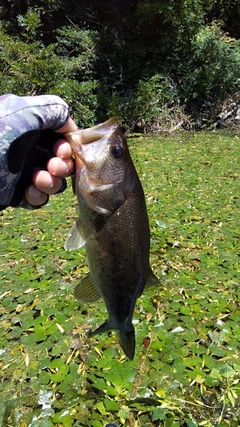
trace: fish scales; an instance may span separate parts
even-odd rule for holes
[[[125,138],[118,128],[115,120],[111,119],[104,123],[82,131],[65,134],[75,153],[76,161],[76,190],[79,207],[79,219],[69,234],[65,247],[67,249],[74,249],[85,245],[89,269],[89,276],[82,281],[76,288],[75,293],[76,298],[85,301],[94,301],[101,297],[104,301],[108,312],[108,318],[100,327],[90,334],[90,336],[113,329],[118,331],[120,344],[127,357],[132,361],[135,350],[135,333],[132,321],[136,300],[142,293],[147,283],[154,285],[159,281],[153,273],[149,264],[150,232],[147,211],[143,189],[130,155]]]

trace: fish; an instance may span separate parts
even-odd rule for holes
[[[109,316],[106,321],[94,331],[89,334],[90,337],[111,330],[116,330],[121,348],[129,360],[133,360],[135,352],[135,332],[132,320],[137,299],[141,296],[146,286],[155,286],[160,282],[151,269],[149,261],[150,245],[150,232],[148,216],[144,192],[130,153],[125,136],[121,131],[115,118],[111,118],[105,122],[80,131],[64,133],[64,136],[71,146],[75,156],[75,192],[77,196],[79,209],[79,218],[70,231],[65,244],[65,250],[71,250],[85,247],[89,273],[75,288],[74,296],[78,300],[86,302],[94,302],[103,298]]]

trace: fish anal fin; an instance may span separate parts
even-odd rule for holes
[[[98,292],[94,286],[91,279],[90,274],[89,274],[84,278],[83,278],[81,282],[77,285],[74,291],[74,294],[75,298],[84,302],[94,302],[100,299],[100,296]]]
[[[66,241],[64,247],[65,250],[69,250],[78,249],[84,246],[85,245],[85,241],[81,235],[81,222],[80,218],[79,218],[72,228],[68,234],[67,240]]]
[[[150,267],[150,272],[149,277],[146,284],[146,288],[148,288],[156,286],[160,284],[160,282],[156,275],[153,272],[151,268]]]

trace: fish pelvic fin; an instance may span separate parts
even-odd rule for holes
[[[65,250],[70,250],[79,249],[85,245],[85,241],[82,236],[81,233],[81,222],[80,217],[73,226],[68,234],[67,240],[66,241],[64,247]]]
[[[74,291],[74,294],[75,298],[84,302],[94,302],[100,299],[100,295],[94,286],[91,279],[90,274],[89,274],[84,278],[83,278],[81,282],[77,285]]]
[[[123,330],[123,331],[119,330],[118,338],[120,345],[126,356],[129,360],[133,360],[135,352],[135,331],[133,325],[130,331]],[[109,320],[106,320],[101,326],[94,331],[89,333],[89,337],[92,337],[96,335],[116,328],[117,327],[113,326]]]
[[[150,267],[150,272],[149,277],[146,284],[146,288],[148,288],[156,286],[160,284],[160,281],[159,280],[153,272],[151,268]]]

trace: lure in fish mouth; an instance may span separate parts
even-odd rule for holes
[[[111,330],[117,330],[120,344],[127,357],[132,361],[135,351],[135,333],[132,319],[137,298],[141,295],[146,285],[155,285],[159,283],[149,264],[150,235],[147,211],[143,190],[129,151],[125,137],[120,131],[116,120],[113,118],[105,122],[87,129],[65,134],[66,139],[70,144],[75,154],[76,162],[75,191],[77,195],[79,208],[79,218],[69,233],[65,246],[66,250],[76,249],[85,246],[89,269],[89,273],[77,286],[75,290],[75,297],[79,300],[87,302],[94,302],[100,298],[104,300],[108,314],[108,319],[98,328],[89,335],[91,336]]]

